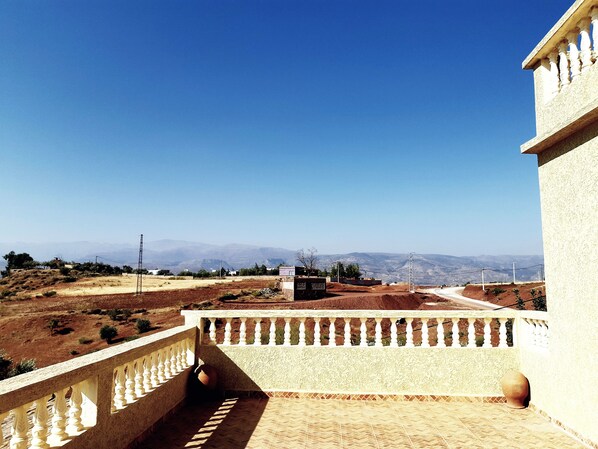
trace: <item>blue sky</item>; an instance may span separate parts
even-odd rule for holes
[[[528,0],[427,2],[326,0],[228,1],[4,1],[0,3],[0,173],[2,188],[0,242],[97,241],[134,243],[143,232],[148,240],[181,239],[218,244],[241,243],[290,248],[315,247],[322,253],[367,251],[461,254],[538,254],[542,252],[536,157],[519,155],[519,145],[535,135],[532,73],[521,71],[521,62],[568,7],[569,1]]]

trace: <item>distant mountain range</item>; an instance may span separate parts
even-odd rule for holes
[[[221,264],[229,270],[264,264],[270,268],[282,264],[296,265],[296,251],[281,248],[263,247],[239,244],[217,245],[175,240],[147,241],[144,245],[143,260],[145,268],[169,269],[175,273],[185,270],[197,271],[201,268],[209,270],[219,268]],[[543,268],[543,255],[519,256],[504,255],[496,256],[456,256],[432,254],[413,254],[413,271],[415,283],[419,285],[436,284],[452,284],[470,282],[480,282],[482,267],[486,281],[510,282],[512,278],[512,266],[515,261],[517,281],[541,280]],[[133,245],[89,242],[69,242],[65,243],[20,243],[12,244],[0,243],[0,254],[4,255],[10,251],[27,252],[36,260],[43,261],[57,257],[71,261],[96,261],[116,265],[129,265],[136,268],[138,257],[138,247]],[[409,253],[360,253],[318,255],[318,267],[328,269],[338,261],[345,263],[358,263],[366,276],[380,278],[385,282],[408,282]],[[4,268],[4,260],[0,258],[0,266]]]

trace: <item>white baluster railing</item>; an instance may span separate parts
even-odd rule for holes
[[[336,347],[336,326],[341,326],[341,334],[338,345],[342,347],[390,347],[403,346],[407,348],[421,347],[456,348],[466,347],[471,348],[504,348],[512,346],[512,334],[516,330],[507,329],[506,324],[508,319],[515,320],[519,313],[512,309],[481,311],[399,311],[369,310],[365,311],[353,310],[254,310],[190,311],[183,311],[183,315],[207,322],[218,323],[215,330],[210,327],[209,333],[219,333],[224,331],[224,340],[219,346],[245,346],[243,336],[246,331],[246,322],[256,322],[252,347],[271,346],[297,346],[301,347],[320,346],[321,330],[322,322],[328,323],[328,347]],[[257,325],[262,321],[270,323],[268,344],[261,344],[261,326]],[[533,324],[534,332],[537,326],[538,337],[534,337],[540,346],[542,328]],[[237,332],[241,335],[239,341],[231,342],[229,336]],[[212,345],[212,338],[204,340],[204,345]],[[462,334],[467,336],[465,345],[460,340]],[[452,340],[449,345],[444,340],[448,338]]]
[[[171,378],[186,370],[193,365],[195,358],[195,336],[198,330],[194,327],[181,327],[120,345],[5,380],[0,383],[0,446],[7,441],[9,449],[45,449],[62,446],[87,434],[86,430],[98,424],[98,412],[103,412],[102,421],[104,426],[110,427],[110,415],[119,412],[130,404],[140,400],[167,381],[166,377],[158,380],[156,364],[169,356],[169,368]],[[6,435],[6,430],[10,425],[10,433]],[[152,372],[155,380],[152,384]]]
[[[598,5],[588,1],[589,6],[580,7],[569,16],[564,18],[563,26],[545,37],[539,46],[528,57],[524,63],[524,68],[534,68],[538,61],[543,68],[544,97],[546,103],[585,74],[597,61],[598,37]]]

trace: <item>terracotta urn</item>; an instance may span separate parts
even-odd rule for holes
[[[514,370],[508,370],[501,379],[501,385],[504,396],[505,395],[508,407],[515,408],[524,408],[527,406],[527,402],[529,395],[529,385],[528,380],[521,372]]]
[[[199,381],[203,386],[209,390],[214,390],[217,385],[218,377],[216,369],[210,365],[204,364],[196,369],[197,377]]]

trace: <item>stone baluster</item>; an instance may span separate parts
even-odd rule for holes
[[[552,51],[548,56],[549,65],[550,93],[551,98],[558,93],[560,88],[559,80],[558,51]]]
[[[284,328],[284,333],[283,346],[291,346],[291,324],[290,326],[291,318],[289,317],[285,317],[284,319],[285,323]]]
[[[390,320],[390,346],[393,347],[398,347],[397,328],[397,324],[398,318],[394,317],[395,318],[391,317]]]
[[[186,340],[186,348],[185,367],[187,367],[192,366],[195,362],[195,341],[189,338],[187,339]]]
[[[25,404],[12,410],[13,420],[11,432],[10,449],[28,449],[28,437],[29,423],[27,414],[27,410],[31,404]]]
[[[492,319],[490,318],[484,318],[484,342],[482,347],[487,348],[488,348],[492,347],[491,336],[491,323]]]
[[[81,384],[74,384],[71,389],[71,394],[69,404],[69,414],[67,428],[67,432],[71,435],[76,434],[82,431],[84,427],[83,426],[81,417],[82,413],[82,401]]]
[[[422,318],[421,321],[421,335],[422,339],[421,343],[421,347],[428,348],[430,347],[429,341],[428,324],[429,319],[427,318]]]
[[[336,346],[336,339],[335,322],[335,318],[330,318],[329,335],[329,341],[328,346]]]
[[[8,415],[10,413],[6,412],[4,413],[0,413],[0,445],[1,447],[4,442],[4,436],[2,428],[2,425],[5,419]]]
[[[541,329],[541,347],[544,348],[548,348],[548,329],[547,325],[545,321],[541,321],[540,323]]]
[[[476,347],[475,332],[475,318],[468,318],[468,342],[467,347]]]
[[[134,380],[135,390],[134,388],[135,396],[138,398],[142,397],[145,393],[143,378],[144,372],[143,362],[143,358],[135,360],[134,365],[135,373]]]
[[[461,347],[459,331],[459,318],[451,318],[452,324],[452,330],[451,328],[452,336],[452,342],[451,346],[454,347]]]
[[[367,318],[360,318],[361,323],[360,326],[360,346],[362,347],[366,347],[368,346],[367,335],[367,328],[366,324]]]
[[[506,328],[507,318],[500,318],[498,319],[499,323],[499,342],[498,346],[499,348],[503,348],[508,347],[507,340],[507,330]]]
[[[437,324],[437,347],[446,347],[445,340],[444,342],[445,336],[444,330],[443,319],[441,318],[436,318]]]
[[[406,345],[404,346],[412,348],[414,347],[413,332],[412,321],[413,323],[413,318],[406,318]]]
[[[351,340],[351,339],[350,318],[344,318],[344,341],[343,346],[348,347],[352,345]]]
[[[187,340],[176,342],[175,346],[177,350],[176,353],[176,367],[177,373],[179,373],[183,371],[185,367],[185,361],[186,344]]]
[[[224,338],[223,345],[227,346],[231,345],[232,324],[231,323],[232,319],[224,319],[225,323]]]
[[[215,322],[216,324],[216,318],[210,318],[209,333],[210,344],[214,344],[215,345],[217,343],[216,338],[216,327]]]
[[[592,48],[590,36],[590,18],[584,18],[578,22],[578,26],[580,33],[580,55],[582,68],[581,69],[584,73],[592,64]]]
[[[320,319],[321,318],[318,317],[314,318],[314,335],[313,346],[321,346],[321,338],[320,323]]]
[[[381,324],[382,318],[375,318],[376,325],[375,326],[375,347],[381,347],[383,346],[382,339],[382,329]],[[391,326],[392,324],[392,319],[391,321]]]
[[[68,389],[63,389],[56,392],[53,406],[52,407],[52,414],[51,423],[50,440],[53,446],[57,446],[68,437],[66,430],[66,425],[67,405],[65,397]]]
[[[574,81],[581,72],[581,67],[580,54],[577,41],[579,35],[577,30],[567,33],[567,39],[569,46],[569,54],[571,74],[571,80]]]
[[[159,349],[161,350],[156,351],[157,361],[158,362],[157,367],[157,372],[158,384],[160,384],[164,383],[166,379],[165,372],[165,362],[164,357],[165,355],[163,349]]]
[[[254,341],[253,345],[256,346],[260,346],[261,344],[261,319],[256,317],[255,321],[254,336]]]
[[[50,447],[47,441],[49,435],[47,421],[48,423],[48,413],[47,404],[50,397],[46,396],[37,400],[34,404],[35,408],[34,412],[32,433],[31,448],[34,449],[46,449]]]
[[[593,59],[594,61],[598,60],[598,6],[594,6],[590,12],[591,23],[592,29],[592,35],[591,39],[593,44]]]
[[[124,408],[126,404],[125,393],[125,366],[120,366],[116,368],[116,373],[114,383],[114,406],[117,411]]]
[[[241,346],[245,346],[246,344],[246,322],[247,318],[241,317],[243,318],[240,318],[239,337],[239,343],[237,343]]]
[[[269,340],[268,346],[275,346],[276,344],[276,318],[270,318]]]
[[[150,354],[151,359],[150,374],[151,387],[156,388],[160,384],[159,375],[159,355],[158,351],[154,351],[154,352]]]
[[[306,318],[302,317],[300,318],[299,319],[299,337],[298,346],[306,346],[306,341],[305,322]]]
[[[566,41],[561,41],[558,46],[559,56],[559,78],[561,87],[565,87],[570,84],[569,73],[569,62],[567,52],[567,47],[568,45]]]
[[[152,388],[151,371],[152,366],[151,359],[151,355],[142,358],[141,364],[143,371],[143,389],[145,393],[149,392]]]
[[[162,349],[162,353],[164,369],[164,377],[166,381],[172,377],[171,354],[171,347],[169,346],[167,347]]]
[[[135,390],[135,372],[134,363],[130,362],[125,365],[125,375],[126,379],[125,382],[125,399],[127,404],[133,403],[136,399]]]

